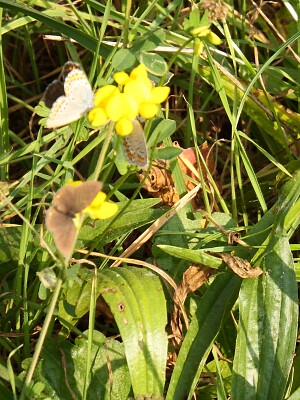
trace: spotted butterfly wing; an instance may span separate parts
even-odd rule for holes
[[[131,164],[135,165],[140,168],[145,169],[147,168],[149,163],[147,146],[144,131],[140,123],[136,120],[132,120],[133,126],[133,130],[131,134],[123,138],[123,142],[125,154],[127,161]]]
[[[59,81],[55,81],[47,87],[45,94],[45,103],[49,105],[51,104],[51,109],[50,114],[46,122],[46,127],[54,129],[68,124],[77,120],[94,107],[94,94],[90,84],[84,71],[81,70],[76,63],[68,62],[63,71],[64,80],[62,93],[62,84],[59,85]],[[54,102],[55,95],[57,96]]]

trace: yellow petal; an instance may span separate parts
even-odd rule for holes
[[[128,82],[129,78],[129,76],[126,72],[122,71],[115,73],[113,77],[116,82],[120,85],[124,85]]]
[[[148,100],[150,96],[150,91],[152,88],[152,86],[149,87],[144,81],[145,80],[133,80],[129,82],[124,86],[124,93],[133,97],[136,101],[138,103],[144,102]]]
[[[207,37],[208,41],[214,45],[217,45],[215,46],[222,44],[222,40],[213,32],[210,31]]]
[[[110,202],[105,201],[101,206],[90,211],[88,214],[92,219],[105,219],[110,218],[118,211],[118,207],[116,203]]]
[[[170,88],[165,86],[164,87],[160,86],[158,87],[156,87],[151,90],[151,95],[149,101],[150,102],[157,104],[159,104],[165,101],[167,98],[170,92]]]
[[[146,68],[144,64],[140,64],[140,65],[133,69],[130,74],[130,78],[135,79],[144,78],[148,78],[147,72]]]
[[[132,97],[125,94],[121,92],[120,94],[110,99],[106,106],[106,111],[108,118],[114,121],[118,121],[120,118],[125,117],[131,119],[136,117],[138,112],[138,105]]]
[[[96,91],[94,98],[94,102],[96,106],[107,103],[108,100],[112,97],[120,93],[119,89],[116,86],[112,85],[107,85],[100,88],[100,89]]]
[[[200,56],[203,50],[204,46],[203,41],[202,42],[199,38],[195,38],[193,47],[194,51],[194,53],[196,56]]]
[[[103,109],[99,107],[96,107],[89,112],[88,117],[91,122],[92,126],[100,126],[105,124],[108,119],[107,115]]]
[[[105,201],[99,210],[98,214],[98,218],[101,219],[111,218],[113,215],[117,213],[118,209],[118,207],[116,203],[110,202]]]
[[[208,35],[210,31],[210,26],[203,26],[196,28],[192,30],[191,29],[191,33],[193,36],[204,37]]]
[[[133,124],[131,120],[132,119],[122,118],[116,123],[116,131],[119,135],[124,136],[126,136],[133,132]]]
[[[101,206],[104,201],[106,200],[107,196],[104,192],[100,191],[101,192],[98,192],[96,196],[92,201],[89,206],[90,207],[97,207]]]
[[[71,184],[73,186],[78,186],[83,183],[81,182],[83,181],[76,180],[78,181],[72,181],[74,180],[70,179],[65,183],[67,184]]]
[[[90,218],[95,219],[104,219],[109,218],[114,215],[117,211],[118,210],[118,206],[114,203],[106,201],[107,196],[104,192],[100,191],[95,197],[92,201],[89,206],[82,210],[82,213],[88,214]]]
[[[142,117],[148,119],[153,118],[156,114],[158,110],[158,106],[156,104],[152,103],[143,103],[139,105],[139,112]]]

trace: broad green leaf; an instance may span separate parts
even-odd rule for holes
[[[299,345],[297,348],[296,355],[294,358],[293,363],[293,367],[291,375],[292,379],[292,384],[290,390],[291,394],[292,393],[297,390],[300,390],[300,352]]]
[[[136,57],[132,50],[126,49],[121,49],[117,51],[112,60],[112,65],[116,71],[127,70],[132,69],[133,67],[136,63],[137,62]]]
[[[173,134],[176,129],[176,123],[174,120],[168,119],[157,119],[153,121],[152,126],[154,128],[149,138],[148,137],[147,145],[150,147],[155,146],[160,143],[165,139]]]
[[[162,287],[159,278],[150,271],[133,267],[126,268],[115,268],[98,271],[98,281],[97,292],[102,295],[113,313],[123,341],[133,389],[135,395],[143,394],[162,396],[164,387],[167,350],[167,337],[165,329],[167,321],[166,312],[166,303]],[[59,304],[59,315],[71,324],[88,312],[90,303],[92,272],[87,270],[81,272],[81,279],[88,283],[75,282],[69,290],[65,291],[64,298]]]
[[[300,396],[300,387],[292,393],[293,394],[286,399],[288,400],[299,400]]]
[[[182,153],[183,150],[175,147],[164,147],[166,148],[162,148],[154,150],[153,154],[152,154],[154,159],[161,159],[168,160],[178,156]]]
[[[268,246],[263,263],[266,272],[260,277],[254,279],[244,280],[240,295],[240,315],[239,328],[234,365],[232,400],[261,399],[259,400],[269,399],[280,400],[284,398],[284,394],[291,366],[296,342],[298,314],[297,288],[293,264],[293,260],[287,237],[282,234],[272,238]]]
[[[295,208],[299,207],[298,201],[300,194],[300,174],[299,172],[284,185],[274,210],[277,214],[274,222],[273,229],[266,241],[267,245],[265,252],[258,250],[261,266],[264,270],[264,274],[257,278],[243,282],[240,298],[240,318],[234,367],[232,398],[240,400],[249,399],[264,399],[268,398],[276,400],[284,399],[285,390],[292,365],[292,361],[296,343],[298,315],[298,302],[297,285],[292,253],[290,247],[287,232],[291,235],[299,224],[299,212],[291,219]]]
[[[167,73],[168,69],[167,63],[166,62],[163,57],[155,53],[141,52],[138,57],[140,63],[145,65],[149,73],[150,73],[156,76],[161,76]]]
[[[206,253],[207,249],[199,250],[188,249],[165,245],[158,245],[159,248],[169,254],[175,257],[186,260],[196,263],[202,264],[210,267],[218,269],[222,264],[222,260],[219,258],[213,256]],[[218,251],[222,251],[221,249]]]
[[[84,387],[84,380],[86,365],[86,356],[88,343],[86,337],[76,339],[75,346],[66,341],[50,340],[46,341],[42,354],[40,362],[34,377],[45,384],[45,388],[42,394],[50,396],[53,400],[71,400],[82,398]],[[130,389],[130,380],[124,352],[124,346],[116,340],[110,340],[105,343],[105,338],[100,332],[94,331],[92,350],[92,362],[91,381],[87,389],[87,400],[99,399],[108,400],[112,398],[116,400],[127,400]],[[110,364],[110,368],[108,368],[108,359]],[[110,370],[112,374],[110,377]]]
[[[167,351],[167,335],[165,329],[167,321],[166,308],[166,303],[162,286],[158,277],[148,270],[132,267],[118,268],[106,269],[98,272],[98,293],[102,295],[112,311],[120,332],[124,347],[133,389],[135,396],[139,394],[163,396]],[[81,315],[88,311],[92,283],[88,282],[82,291],[77,303],[76,314]]]
[[[198,306],[181,348],[171,380],[166,400],[180,400],[184,398],[190,399],[197,383],[200,374],[215,338],[222,326],[223,321],[227,316],[238,295],[238,292],[242,279],[228,271],[227,273],[218,275],[206,291]],[[247,244],[254,246],[264,241],[269,233],[268,229],[275,219],[275,214],[268,211],[254,227],[249,230],[247,238]],[[250,258],[254,255],[256,250],[252,249],[239,247],[237,253],[238,257]],[[226,226],[226,219],[224,214],[219,214],[216,218],[223,218],[223,226]],[[232,228],[232,220],[227,216],[227,224]]]
[[[184,232],[188,230],[195,230],[198,224],[198,221],[189,220],[184,209],[182,209],[175,215],[163,226],[163,230],[160,234],[155,236],[154,245],[152,251],[156,261],[160,268],[162,269],[172,276],[176,281],[181,279],[182,275],[186,268],[184,266],[189,265],[185,262],[178,262],[178,259],[168,254],[160,249],[160,245],[173,245],[177,247],[188,248],[188,240],[186,236],[179,233]],[[174,232],[178,232],[179,234],[173,235]]]
[[[130,373],[132,386],[135,396],[139,394],[158,395],[163,395],[167,352],[167,335],[165,329],[167,321],[166,310],[166,304],[162,287],[159,278],[148,270],[133,268],[120,268],[107,270],[100,277],[100,289],[105,300],[109,305],[118,325],[125,348],[125,352]]]
[[[162,215],[164,211],[160,209],[151,209],[150,207],[159,202],[161,200],[155,199],[147,199],[143,200],[134,200],[123,214],[120,210],[121,215],[117,217],[110,227],[111,220],[100,220],[94,221],[90,224],[86,223],[82,228],[79,234],[79,240],[83,242],[86,245],[91,243],[94,239],[97,242],[92,244],[97,247],[97,243],[99,242],[101,246],[114,240],[122,235],[133,231],[133,230],[150,223],[154,221]]]
[[[163,29],[159,29],[159,30],[152,32],[151,31],[147,34],[141,36],[135,39],[132,45],[132,52],[135,53],[142,51],[151,51],[153,50],[162,43],[164,42],[166,34],[165,33]]]
[[[181,229],[184,229],[186,232],[190,230],[199,230],[201,233],[201,243],[189,243],[186,235],[171,235],[176,231],[180,232],[180,226],[179,221],[176,229],[170,225],[170,235],[165,229],[169,225],[165,225],[163,230],[164,235],[158,236],[156,242],[157,247],[164,252],[174,257],[194,263],[202,264],[217,269],[222,265],[222,260],[207,253],[209,251],[216,251],[221,252],[229,249],[232,250],[236,250],[236,247],[230,248],[226,242],[227,237],[211,223],[205,229],[201,230],[199,228],[198,220],[193,221],[187,220],[181,215],[182,224]],[[225,229],[229,230],[235,228],[235,222],[227,214],[216,212],[212,216],[215,222],[221,225]],[[170,222],[170,224],[176,223],[175,220]],[[202,246],[202,250],[198,248]],[[176,261],[172,262],[176,265]]]

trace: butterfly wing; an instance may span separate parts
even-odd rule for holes
[[[49,108],[51,108],[57,99],[65,94],[64,90],[64,86],[63,83],[55,79],[52,83],[47,86],[44,96],[45,105]]]
[[[61,188],[55,195],[51,206],[47,212],[46,217],[46,227],[53,235],[55,245],[58,250],[63,256],[67,258],[71,257],[75,243],[77,234],[77,229],[73,221],[75,214],[81,211],[88,206],[102,188],[102,184],[99,182],[84,182],[76,186],[68,184]]]
[[[66,77],[64,83],[64,88],[66,97],[70,98],[79,105],[78,106],[81,110],[81,114],[83,114],[89,110],[94,107],[94,94],[92,90],[91,86],[84,71],[80,69],[72,69]]]
[[[76,240],[77,230],[73,221],[72,217],[65,215],[58,211],[54,207],[50,207],[46,215],[46,226],[48,230],[52,233],[54,240],[55,245],[58,251],[66,258],[70,258],[72,254]]]
[[[129,135],[124,137],[123,141],[125,153],[126,158],[129,163],[137,166],[143,169],[147,168],[149,163],[148,156],[147,146],[144,132],[142,127],[140,123],[136,120],[132,120],[133,124],[133,132]]]
[[[54,129],[66,125],[79,119],[94,106],[94,95],[90,84],[85,73],[81,70],[76,68],[70,71],[67,75],[64,82],[64,91],[65,95],[60,96],[53,104],[48,118],[45,127]]]
[[[102,189],[102,182],[87,181],[75,186],[71,184],[67,184],[57,191],[54,198],[52,203],[53,207],[61,213],[73,217],[77,213],[81,211],[89,205],[96,196],[98,192]]]
[[[73,61],[69,61],[64,64],[62,72],[63,80],[65,80],[65,79],[70,72],[75,69],[81,69],[79,64]]]
[[[92,182],[83,182],[83,183],[79,185],[74,187],[73,208],[74,212],[79,212],[81,211],[89,205],[96,196],[101,190],[103,186],[101,182],[96,181],[98,182],[90,181]]]

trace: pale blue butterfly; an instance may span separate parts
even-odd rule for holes
[[[54,129],[66,125],[79,119],[91,109],[94,107],[94,94],[91,86],[84,71],[82,71],[77,63],[71,62],[67,62],[63,69],[64,83],[56,80],[48,86],[45,92],[45,104],[51,109],[50,114],[46,122],[46,127]]]

